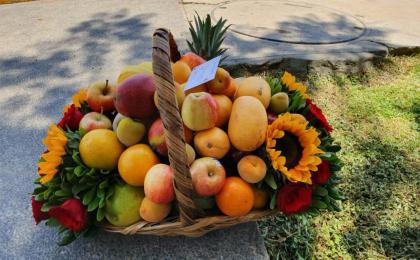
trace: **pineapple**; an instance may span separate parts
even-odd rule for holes
[[[221,44],[225,38],[225,34],[230,25],[224,26],[227,20],[220,18],[214,26],[208,13],[204,20],[196,12],[196,16],[194,16],[195,28],[191,22],[189,22],[190,27],[189,28],[192,38],[192,42],[187,40],[188,45],[191,51],[202,57],[206,60],[208,60],[221,55],[226,52],[227,48],[221,48]],[[226,58],[226,56],[222,58],[222,60]]]

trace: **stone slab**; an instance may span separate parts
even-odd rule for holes
[[[118,1],[82,0],[60,1],[45,0],[11,5],[0,5],[0,109],[2,116],[0,123],[0,144],[2,148],[2,155],[0,159],[0,204],[2,208],[0,216],[0,259],[150,259],[268,259],[263,242],[254,223],[242,225],[221,231],[216,231],[202,238],[186,238],[182,237],[168,238],[145,236],[125,236],[100,232],[95,239],[81,239],[66,247],[58,247],[55,243],[59,239],[54,230],[41,225],[35,227],[30,205],[30,194],[34,187],[32,182],[36,175],[36,162],[44,148],[41,143],[47,127],[60,118],[62,109],[76,90],[98,80],[108,79],[115,83],[119,71],[125,64],[135,64],[143,60],[149,60],[151,56],[151,34],[156,27],[166,27],[171,28],[176,38],[185,38],[188,32],[185,17],[180,5],[175,1],[144,1],[128,0]],[[183,49],[183,41],[177,41]]]
[[[292,59],[340,61],[347,60],[355,61],[381,55],[386,55],[390,49],[420,46],[420,21],[417,14],[420,9],[420,2],[407,0],[398,1],[386,0],[380,2],[376,1],[357,0],[353,1],[325,0],[302,1],[248,0],[217,1],[205,0],[188,1],[184,0],[183,5],[188,20],[192,20],[196,11],[201,15],[210,14],[214,20],[224,17],[232,24],[225,41],[225,47],[229,48],[229,57],[226,61],[227,65],[239,64],[254,64],[276,63],[286,59]]]

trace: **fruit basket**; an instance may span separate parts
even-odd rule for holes
[[[322,209],[338,210],[337,202],[344,197],[335,187],[340,177],[336,175],[342,165],[336,155],[340,147],[334,143],[330,133],[332,129],[319,109],[310,99],[303,84],[296,82],[295,77],[285,71],[281,77],[253,77],[233,79],[227,71],[219,67],[206,83],[187,89],[185,83],[192,78],[191,69],[208,64],[201,56],[190,52],[181,56],[169,31],[165,29],[157,29],[153,35],[152,62],[126,67],[118,77],[118,88],[114,88],[108,81],[96,83],[76,94],[71,105],[65,107],[63,117],[59,123],[51,126],[43,142],[47,149],[41,156],[38,166],[39,177],[32,198],[33,215],[37,224],[45,219],[46,225],[57,227],[64,237],[59,245],[64,245],[83,235],[88,235],[96,228],[127,235],[140,234],[164,236],[201,236],[211,231],[250,221],[256,221],[281,212],[288,215],[298,213],[319,214]]]

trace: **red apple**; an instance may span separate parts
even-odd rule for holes
[[[83,129],[86,132],[88,132],[95,129],[110,129],[112,126],[111,120],[109,118],[104,115],[97,112],[91,112],[84,115],[79,124],[79,129]]]
[[[114,102],[113,100],[115,93],[115,87],[111,86],[108,82],[108,80],[104,81],[100,81],[95,83],[88,87],[87,94],[87,102],[89,106],[93,111],[98,112],[107,112],[115,110]]]
[[[118,86],[116,93],[115,102],[115,106],[118,112],[125,116],[138,119],[142,119],[147,118],[153,115],[156,110],[156,107],[154,103],[154,97],[155,87],[154,80],[153,76],[144,74],[140,74],[129,78],[125,80],[122,84]]]
[[[218,116],[218,106],[216,101],[211,94],[204,92],[194,93],[188,94],[184,101],[181,112],[183,121],[186,126],[190,129],[194,131],[199,131],[209,129],[215,126]]]
[[[174,198],[173,176],[173,172],[169,165],[163,164],[157,164],[150,168],[145,177],[144,184],[144,188],[145,196],[155,203],[164,204],[170,203]]]
[[[168,150],[165,137],[164,130],[163,122],[162,122],[161,118],[157,118],[152,124],[149,129],[148,134],[148,139],[149,143],[153,150],[154,150],[158,153],[163,156],[168,156]],[[192,138],[192,133],[184,124],[184,134],[186,143],[191,143],[193,136]]]
[[[190,168],[190,170],[193,186],[196,192],[200,196],[212,196],[218,193],[222,188],[224,184],[226,176],[225,170],[222,164],[216,159],[209,157],[204,157],[198,159],[194,161]]]

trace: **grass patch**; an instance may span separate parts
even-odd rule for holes
[[[363,75],[309,75],[307,80],[313,99],[323,110],[334,129],[333,136],[343,147],[339,155],[345,163],[341,173],[343,180],[341,187],[348,199],[342,203],[342,211],[338,213],[325,213],[316,218],[278,216],[266,221],[258,222],[271,258],[276,259],[342,258],[347,259],[377,259],[394,258],[413,259],[418,257],[419,252],[420,218],[418,213],[420,172],[420,140],[419,123],[420,101],[420,56],[412,57],[392,57],[378,64]]]

